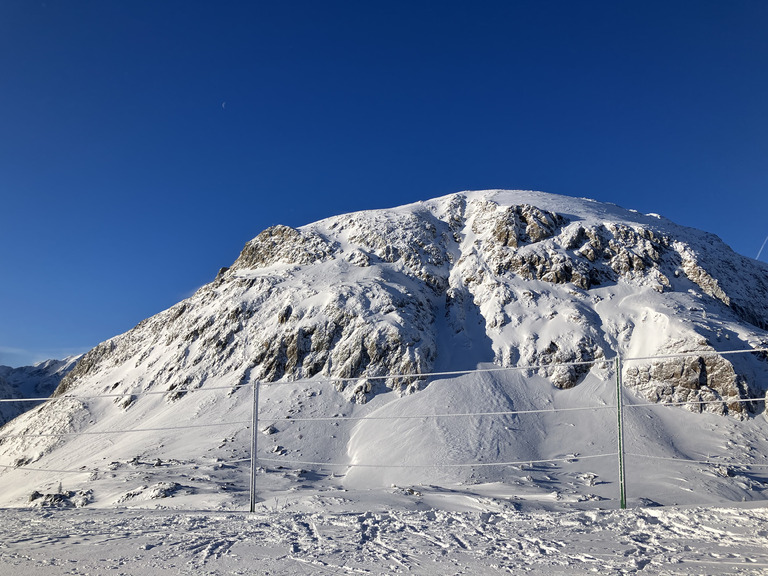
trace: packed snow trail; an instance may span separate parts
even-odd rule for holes
[[[528,513],[509,508],[488,512],[382,510],[362,512],[297,512],[263,509],[254,514],[187,512],[155,510],[104,510],[86,509],[4,510],[0,554],[2,570],[30,576],[57,574],[115,574],[148,576],[163,574],[227,575],[242,574],[434,574],[591,574],[597,571],[607,574],[765,574],[768,570],[768,511],[764,508],[640,508],[622,511],[540,512]]]

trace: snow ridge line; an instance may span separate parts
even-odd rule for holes
[[[768,463],[747,463],[725,462],[710,459],[708,460],[697,460],[681,458],[667,457],[648,455],[633,453],[625,453],[625,456],[636,458],[644,458],[653,460],[670,461],[681,461],[693,464],[700,464],[726,466],[762,468],[768,468]]]
[[[97,474],[101,473],[118,474],[132,474],[137,472],[137,469],[118,470],[91,468],[82,467],[76,470],[64,470],[34,467],[6,465],[0,464],[0,468],[7,469],[68,474]],[[163,465],[163,468],[186,469],[198,469],[202,466],[223,466],[247,462],[251,462],[251,457],[231,460],[206,463],[188,464],[171,464]],[[150,467],[155,468],[154,464],[149,464]]]
[[[415,415],[404,415],[382,416],[336,417],[296,418],[289,417],[279,418],[263,418],[271,422],[292,422],[315,421],[351,421],[374,420],[412,420],[438,418],[485,416],[498,416],[562,412],[604,410],[609,409],[614,411],[616,407],[611,405],[598,406],[526,410],[483,412],[459,413],[446,413]]]
[[[728,355],[748,353],[768,353],[768,348],[756,348],[747,350],[716,351],[712,350],[664,355],[640,357],[629,357],[625,358],[618,355],[612,358],[607,358],[565,363],[551,363],[520,366],[489,368],[481,368],[453,371],[402,374],[374,375],[355,377],[336,377],[330,376],[314,379],[300,379],[292,381],[279,382],[259,382],[260,385],[292,385],[342,382],[346,383],[375,380],[383,380],[401,378],[420,378],[462,375],[480,373],[510,372],[548,368],[579,366],[602,364],[612,365],[618,357],[624,363],[634,361],[649,361],[682,357],[693,357],[719,355]],[[239,389],[252,387],[252,383],[227,386],[201,387],[192,389],[180,390],[149,391],[116,393],[86,396],[66,395],[53,397],[23,398],[10,398],[0,399],[0,403],[35,402],[47,402],[64,399],[86,400],[104,398],[119,398],[127,396],[135,396],[164,395],[174,393],[188,393],[224,390],[235,391]]]
[[[65,474],[91,474],[98,471],[89,469],[79,470],[64,470],[19,466],[4,465],[0,464],[0,468],[4,469],[23,470],[28,471],[43,472],[47,472]]]
[[[223,423],[220,422],[207,424],[199,424],[171,427],[162,427],[140,428],[121,430],[88,431],[76,432],[45,433],[35,434],[26,434],[28,433],[17,434],[1,435],[0,438],[41,437],[55,437],[78,436],[114,434],[122,434],[134,432],[153,432],[192,429],[197,428],[224,427],[234,425],[246,424],[251,425],[251,420],[246,421],[234,421]]]
[[[498,416],[565,412],[611,410],[616,410],[616,405],[605,405],[603,406],[595,406],[507,411],[460,413],[443,413],[419,415],[370,416],[348,417],[330,417],[294,418],[290,417],[276,418],[264,418],[272,422],[295,422],[318,421],[349,421],[372,420],[398,420],[481,416]],[[622,409],[645,407],[662,407],[696,405],[721,404],[727,401],[729,404],[738,403],[763,402],[766,398],[750,398],[731,400],[722,399],[718,400],[702,401],[662,402],[653,403],[623,404]]]
[[[502,462],[487,462],[423,465],[394,465],[320,462],[272,459],[268,458],[258,458],[258,462],[264,462],[277,463],[283,465],[298,465],[315,466],[319,468],[360,468],[425,469],[458,468],[490,467],[499,466],[517,466],[561,462],[575,462],[575,461],[617,456],[617,452],[593,455],[577,455],[561,458],[534,460],[526,460]],[[103,473],[108,471],[89,468],[74,470],[62,470],[22,466],[4,465],[0,464],[0,468],[31,471],[73,474],[84,474]],[[224,465],[245,462],[249,462],[250,458],[216,462],[215,465]],[[200,465],[179,465],[167,467],[178,468],[193,468]],[[126,470],[122,472],[134,473],[136,470]],[[117,471],[109,470],[110,475]]]
[[[590,455],[575,455],[561,458],[499,462],[486,462],[422,465],[393,465],[350,463],[337,463],[295,460],[285,460],[270,458],[258,458],[258,462],[273,463],[284,465],[298,465],[315,466],[321,468],[356,468],[417,469],[466,468],[504,466],[516,466],[562,462],[572,463],[581,460],[587,460],[608,457],[616,457],[618,452]],[[731,466],[749,468],[768,468],[768,463],[748,463],[726,462],[709,459],[705,460],[655,456],[635,453],[624,453],[628,457],[667,461],[679,461],[691,464],[700,464],[716,466]],[[31,471],[70,474],[90,474],[104,472],[104,470],[85,468],[74,470],[64,470],[0,464],[0,468]],[[251,458],[239,458],[239,459],[215,462],[214,465],[228,465],[246,462],[250,462]],[[198,468],[200,464],[168,465],[173,468]],[[136,472],[127,470],[123,472]]]
[[[259,462],[270,462],[284,464],[311,465],[313,466],[339,468],[337,467],[382,468],[408,469],[412,468],[423,469],[458,468],[490,467],[497,466],[510,466],[558,462],[574,462],[579,460],[583,460],[617,456],[618,452],[581,456],[573,456],[561,458],[536,460],[527,460],[503,462],[494,462],[490,463],[484,462],[448,464],[418,465],[405,464],[401,465],[368,464],[350,463],[341,463],[337,464],[325,462],[302,461],[259,458]]]
[[[511,416],[518,415],[565,412],[615,410],[615,405],[596,406],[505,411],[456,413],[447,413],[412,415],[373,416],[354,416],[313,417],[297,418],[289,417],[263,419],[272,422],[358,421],[371,420],[417,420],[439,418],[466,417]],[[135,432],[147,432],[179,430],[237,425],[247,425],[246,430],[253,421],[233,421],[224,423],[194,424],[182,426],[142,428],[95,431],[43,433],[0,434],[0,438],[43,437],[58,437],[113,434],[121,434]],[[705,401],[693,401],[623,404],[624,409],[647,407],[676,407],[694,405],[723,404],[724,399]],[[764,402],[766,398],[746,398],[727,401],[730,403]]]

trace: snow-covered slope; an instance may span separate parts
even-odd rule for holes
[[[356,489],[416,482],[518,482],[517,493],[539,494],[546,485],[576,500],[607,498],[615,490],[610,463],[583,458],[615,453],[615,412],[600,409],[614,403],[613,358],[766,348],[768,341],[768,267],[735,254],[713,235],[603,203],[536,192],[484,191],[462,193],[397,208],[340,215],[297,229],[273,226],[248,243],[232,266],[190,298],[91,350],[62,381],[53,400],[6,424],[0,435],[0,465],[11,466],[0,473],[3,503],[24,503],[31,489],[52,490],[64,471],[83,470],[67,478],[84,503],[125,504],[173,494],[177,502],[206,500],[220,506],[241,505],[248,464],[237,463],[248,456],[251,391],[241,384],[263,381],[259,417],[267,423],[260,452],[282,462],[325,462],[337,472],[316,481]],[[753,450],[765,450],[764,402],[743,403],[743,399],[765,397],[766,355],[701,355],[624,363],[623,376],[631,398],[641,402],[685,401],[688,408],[637,408],[625,416],[638,452],[691,459],[704,453],[754,457],[745,446],[739,454],[724,447],[726,437],[749,443]],[[760,480],[713,477],[702,482],[708,497],[753,499],[762,490]],[[562,478],[553,468],[463,467],[466,463],[530,461],[558,459],[573,464]],[[646,481],[648,494],[663,487],[659,500],[679,500],[665,492],[669,475],[682,474],[670,463],[665,473]],[[509,412],[531,410],[528,416],[419,418],[425,414]],[[531,369],[436,377],[408,375],[507,367],[535,367]],[[539,413],[539,409],[596,408],[592,411]]]

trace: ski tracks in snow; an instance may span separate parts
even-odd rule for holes
[[[3,510],[0,546],[0,567],[28,575],[57,574],[87,575],[102,574],[206,574],[212,576],[243,574],[477,574],[516,573],[561,574],[585,574],[597,571],[609,574],[765,574],[768,569],[768,509],[645,508],[622,511],[532,512],[505,510],[497,512],[462,512],[438,510],[397,510],[359,513],[343,512],[204,513],[161,510]]]

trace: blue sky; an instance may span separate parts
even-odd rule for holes
[[[754,258],[768,233],[768,7],[762,0],[523,1],[485,2],[452,1],[290,2],[221,1],[3,0],[0,13],[0,364],[18,365],[83,351],[185,298],[235,259],[246,241],[271,224],[301,225],[342,212],[399,205],[468,189],[533,189],[612,202],[716,233],[740,253]]]

